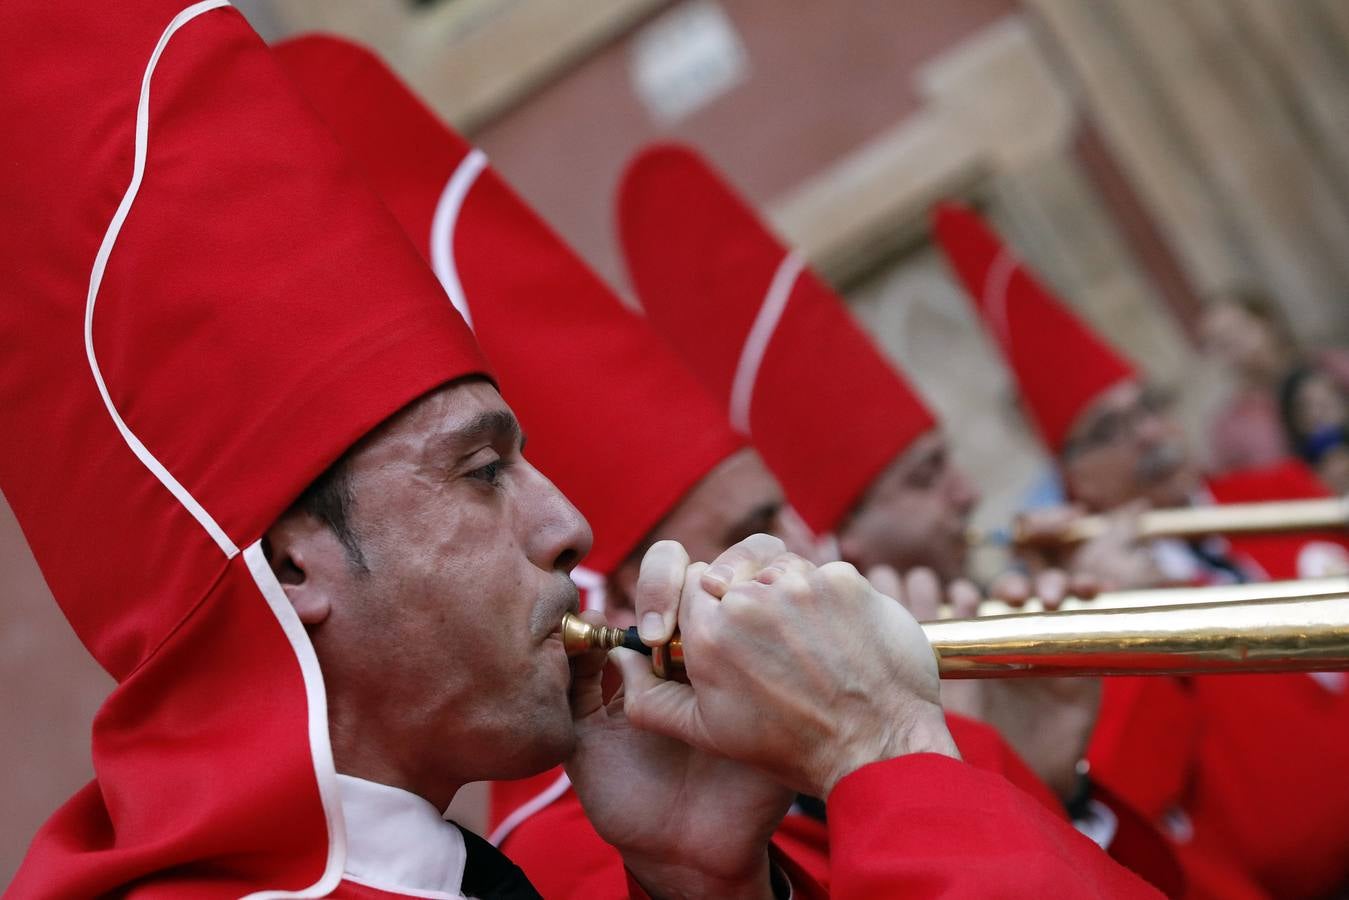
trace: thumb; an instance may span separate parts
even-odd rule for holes
[[[649,658],[625,648],[611,650],[611,658],[618,664],[623,680],[624,715],[634,727],[708,749],[693,687],[682,683],[660,679],[651,671]]]

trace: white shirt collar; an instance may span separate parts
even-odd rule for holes
[[[344,876],[349,880],[386,891],[430,898],[460,898],[466,858],[465,839],[457,826],[445,820],[432,804],[412,792],[338,773],[337,777],[347,835],[347,856]]]

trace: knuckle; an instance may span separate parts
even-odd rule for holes
[[[761,533],[750,536],[742,541],[738,546],[746,551],[745,555],[751,559],[764,560],[783,555],[786,550],[785,544],[779,537]]]
[[[851,563],[840,561],[835,561],[824,564],[817,570],[821,578],[830,584],[854,584],[864,580],[860,572]]]
[[[687,559],[687,554],[683,546],[677,541],[669,539],[662,539],[652,544],[647,553],[647,558],[654,556],[673,560],[679,558]]]
[[[682,638],[686,646],[691,645],[695,646],[700,653],[717,653],[723,648],[727,629],[719,624],[715,624],[705,619],[691,622],[687,628],[683,629]]]
[[[799,571],[789,571],[773,585],[775,589],[774,594],[777,600],[798,603],[811,599],[817,592],[811,576]]]

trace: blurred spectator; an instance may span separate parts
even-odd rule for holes
[[[1313,467],[1327,488],[1337,494],[1349,493],[1349,394],[1342,383],[1326,370],[1314,365],[1294,367],[1282,380],[1279,390],[1279,410],[1287,439],[1297,455]]]
[[[1238,381],[1233,397],[1215,416],[1210,427],[1211,464],[1215,472],[1262,467],[1276,463],[1298,449],[1286,431],[1280,409],[1279,387],[1292,370],[1301,363],[1301,352],[1283,313],[1271,298],[1257,290],[1239,289],[1223,295],[1210,303],[1200,327],[1203,349],[1227,365]],[[1306,362],[1343,390],[1349,390],[1349,351],[1327,350],[1312,354]]]

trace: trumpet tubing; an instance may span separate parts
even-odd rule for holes
[[[1044,676],[1199,674],[1349,670],[1349,592],[1324,595],[1182,605],[1027,613],[921,623],[932,644],[942,678],[992,678]]]
[[[941,678],[997,678],[1043,676],[1159,675],[1349,670],[1349,578],[1328,578],[1263,584],[1125,592],[1098,597],[1093,607],[1047,612],[1019,613],[919,623],[935,654]],[[563,619],[563,643],[569,655],[618,646],[644,650],[632,629],[626,631],[590,625],[568,614]],[[677,636],[667,647],[655,648],[653,665],[661,677],[681,677],[684,655],[681,637]]]
[[[1138,535],[1143,538],[1177,537],[1184,538],[1212,535],[1264,534],[1349,528],[1349,497],[1330,498],[1200,506],[1145,511],[1138,516]],[[1093,515],[1079,518],[1062,531],[1052,535],[1031,535],[1014,529],[999,539],[1017,544],[1073,544],[1093,539],[1106,531],[1110,521],[1107,516]],[[999,540],[997,532],[990,533],[973,527],[967,534],[968,543],[975,546]]]
[[[1349,594],[1349,576],[1328,576],[1324,577],[1293,580],[1189,587],[1174,587],[1105,592],[1091,598],[1067,597],[1057,608],[1064,610],[1098,610],[1271,600]],[[1033,598],[1025,604],[1014,606],[999,600],[984,600],[978,607],[977,616],[982,617],[1045,611],[1043,603]],[[949,618],[949,608],[943,608],[943,618]]]
[[[1139,536],[1146,538],[1293,532],[1311,530],[1345,528],[1349,523],[1349,501],[1342,497],[1320,499],[1200,506],[1145,511],[1139,515]],[[1065,534],[1065,542],[1080,542],[1098,536],[1108,527],[1108,518],[1101,516],[1089,516],[1078,520]]]

